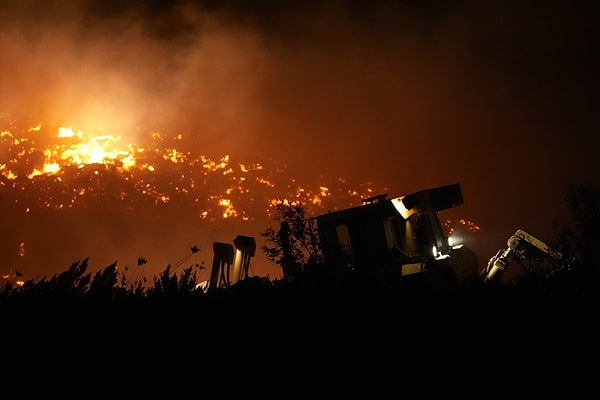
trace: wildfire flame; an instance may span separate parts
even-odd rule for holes
[[[220,219],[239,218],[243,220],[252,220],[253,216],[247,206],[258,202],[267,206],[267,212],[280,200],[296,201],[315,208],[315,212],[324,205],[324,199],[333,196],[328,186],[320,185],[313,189],[307,186],[295,186],[282,180],[281,169],[270,171],[260,162],[233,163],[229,155],[224,155],[217,160],[183,151],[175,147],[162,147],[163,136],[156,132],[149,133],[150,147],[145,147],[136,143],[123,143],[122,137],[109,134],[89,135],[70,126],[63,125],[58,128],[46,145],[37,145],[45,140],[43,124],[38,124],[20,133],[5,129],[0,132],[0,144],[3,156],[0,160],[0,174],[3,178],[2,185],[5,189],[30,192],[35,182],[42,191],[35,200],[40,200],[45,208],[72,208],[86,202],[85,198],[93,196],[101,191],[102,179],[108,173],[116,175],[128,186],[119,192],[118,197],[125,202],[133,193],[157,204],[170,202],[175,197],[183,197],[199,206],[198,217],[204,219]],[[358,203],[357,199],[371,195],[375,190],[369,186],[360,190],[340,187],[336,193],[347,200],[331,208],[346,207]],[[30,207],[40,206],[37,201],[26,204]],[[178,134],[174,140],[182,140],[184,135]],[[334,183],[344,184],[345,180],[340,178]],[[256,198],[257,194],[263,194],[262,198]],[[275,194],[278,189],[283,189],[281,193]]]

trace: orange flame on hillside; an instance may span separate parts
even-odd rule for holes
[[[173,146],[162,147],[162,142],[168,140],[155,131],[150,134],[150,147],[145,147],[136,143],[124,143],[121,136],[107,134],[89,135],[70,126],[61,125],[49,140],[43,136],[44,129],[43,124],[39,124],[20,134],[4,129],[0,135],[0,144],[6,157],[0,158],[0,175],[5,179],[2,184],[5,188],[26,191],[35,183],[44,185],[44,194],[38,197],[45,208],[73,208],[87,198],[101,191],[108,174],[118,176],[128,187],[119,191],[116,197],[125,201],[134,194],[152,200],[155,204],[168,203],[175,197],[184,197],[200,206],[197,215],[203,219],[220,219],[239,218],[243,220],[252,220],[254,215],[246,208],[249,204],[260,202],[267,207],[267,213],[276,200],[287,199],[303,203],[319,212],[326,197],[331,197],[332,193],[327,186],[321,185],[313,189],[307,186],[293,186],[258,162],[234,164],[228,154],[217,160],[183,151]],[[374,190],[370,187],[361,190],[340,188],[337,193],[342,201],[339,208],[356,204],[362,196],[369,196]],[[284,189],[284,194],[275,195],[275,190]],[[180,134],[175,137],[175,141],[181,141],[184,136]],[[345,179],[339,178],[338,183],[345,183]],[[60,186],[60,193],[52,193]],[[40,206],[34,202],[29,207]]]

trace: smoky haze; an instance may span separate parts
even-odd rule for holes
[[[367,183],[394,196],[460,181],[466,203],[446,215],[473,220],[483,231],[472,243],[484,264],[519,227],[547,239],[552,233],[552,219],[569,219],[564,190],[579,183],[599,185],[596,135],[598,131],[598,7],[586,2],[490,2],[448,1],[444,2],[280,1],[175,1],[171,2],[83,1],[45,2],[4,0],[0,6],[0,112],[25,127],[45,122],[120,135],[125,142],[137,142],[148,131],[182,135],[181,149],[217,159],[227,154],[243,162],[268,161],[299,185],[319,186],[322,181],[341,177],[357,185]],[[151,224],[136,215],[110,222],[104,214],[84,214],[78,219],[96,227],[73,243],[74,254],[54,254],[62,239],[51,239],[44,254],[62,269],[72,261],[103,249],[96,259],[100,266],[128,253],[131,260],[141,254],[158,259],[158,269],[198,242],[205,251],[203,260],[210,264],[212,240],[230,242],[237,233],[255,236],[272,222],[263,216],[251,228],[238,221],[227,227],[198,225],[187,214],[154,216]],[[277,277],[279,268],[267,265],[257,251],[258,273]],[[67,223],[63,220],[36,222],[32,216],[30,226]],[[164,233],[155,237],[142,234],[150,229]]]

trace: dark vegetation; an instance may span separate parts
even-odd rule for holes
[[[76,262],[61,274],[16,286],[6,280],[0,290],[0,309],[3,321],[2,334],[6,358],[33,357],[46,360],[44,365],[53,364],[48,360],[68,359],[71,367],[104,361],[113,363],[111,368],[120,368],[115,359],[135,361],[136,368],[157,368],[189,357],[222,366],[234,358],[246,369],[263,356],[271,367],[325,359],[329,362],[356,365],[355,356],[375,361],[375,357],[410,357],[415,363],[444,353],[448,360],[463,357],[462,352],[479,348],[471,357],[500,352],[509,358],[522,351],[530,355],[550,350],[556,354],[559,343],[570,343],[562,356],[579,351],[597,351],[598,279],[600,266],[600,191],[580,186],[566,196],[574,216],[574,225],[556,225],[556,238],[551,244],[575,260],[571,266],[551,273],[529,265],[517,281],[491,286],[476,282],[449,292],[436,292],[424,281],[392,281],[381,284],[352,278],[332,279],[323,272],[317,244],[310,238],[310,220],[304,217],[302,205],[281,206],[275,222],[289,222],[290,243],[282,243],[277,229],[269,228],[262,233],[270,245],[262,249],[269,259],[285,268],[285,277],[280,280],[258,277],[250,277],[228,287],[203,290],[198,285],[193,266],[174,273],[170,266],[150,282],[125,280],[114,263],[93,275],[87,271],[87,260]],[[284,257],[283,246],[291,246],[292,259]],[[419,355],[410,352],[420,348]],[[313,368],[326,368],[318,363]]]

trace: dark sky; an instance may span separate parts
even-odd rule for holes
[[[565,191],[574,184],[600,185],[599,131],[600,9],[593,1],[261,1],[51,1],[4,0],[0,5],[0,117],[24,126],[42,123],[100,129],[117,129],[127,142],[137,142],[147,130],[184,136],[179,149],[217,159],[226,154],[247,162],[267,160],[300,185],[318,187],[321,181],[342,178],[357,185],[367,183],[395,196],[459,181],[466,202],[448,215],[473,221],[483,229],[470,245],[478,251],[482,267],[519,227],[546,239],[553,235],[552,219],[569,220]],[[94,245],[76,242],[77,248],[102,251],[96,260],[101,265],[131,250],[133,259],[157,245],[164,260],[177,260],[188,244],[197,244],[205,251],[203,261],[212,262],[211,240],[230,242],[237,233],[255,236],[271,222],[257,219],[252,227],[238,225],[226,233],[213,227],[210,235],[196,237],[191,218],[183,214],[157,238],[132,238],[140,233],[134,229],[124,236],[122,224],[113,222],[88,234]],[[24,222],[11,220],[3,227],[3,264],[9,264],[14,246],[10,225]],[[87,253],[72,254],[61,248],[59,272]],[[47,220],[27,221],[29,231],[58,229]],[[257,253],[257,274],[276,276],[279,268],[266,266]],[[48,273],[28,264],[29,274]],[[56,243],[39,254],[50,258]],[[113,235],[129,237],[112,242]]]

